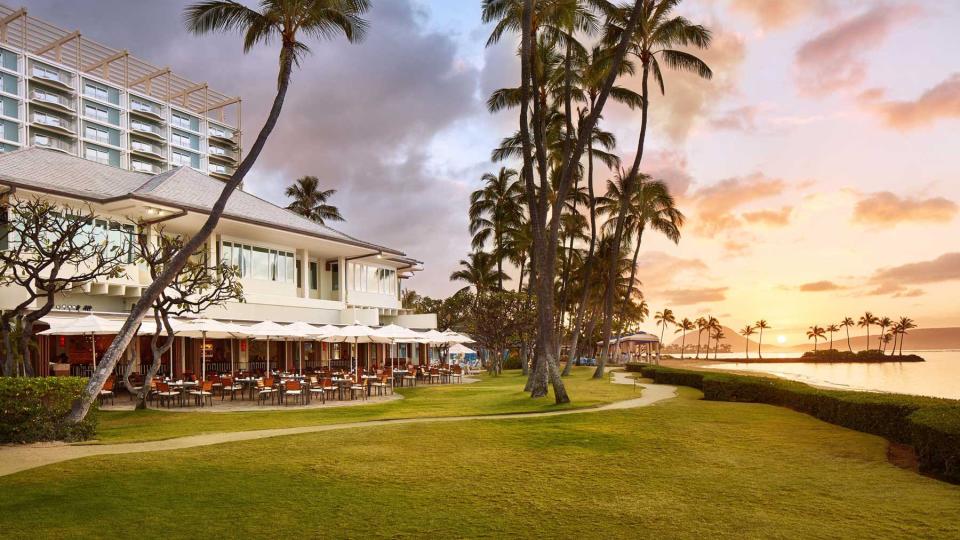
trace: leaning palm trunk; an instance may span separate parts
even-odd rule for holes
[[[227,202],[233,192],[241,183],[258,158],[277,123],[289,85],[294,53],[293,43],[284,42],[280,55],[280,69],[277,92],[268,116],[248,154],[224,186],[207,219],[197,233],[186,242],[182,248],[169,262],[155,281],[144,291],[90,379],[81,397],[75,401],[68,419],[74,423],[83,420],[124,350],[127,348],[142,320],[163,290],[179,273],[191,257],[209,238],[223,213]]]
[[[628,326],[625,323],[627,310],[628,310],[634,287],[633,286],[636,275],[636,268],[642,237],[643,231],[641,228],[638,233],[637,241],[631,263],[631,271],[626,293],[623,299],[622,306],[623,313],[622,316],[624,323],[619,325],[617,339],[618,362],[619,362],[620,346],[624,332]]]

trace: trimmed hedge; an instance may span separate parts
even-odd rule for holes
[[[0,377],[0,443],[24,443],[56,440],[69,441],[86,440],[94,434],[96,423],[94,410],[79,424],[70,423],[66,419],[74,400],[80,396],[87,382],[87,378],[73,377]]]
[[[645,365],[638,367],[643,376],[659,383],[694,387],[703,391],[705,399],[717,401],[754,402],[781,406],[805,413],[827,422],[864,432],[881,436],[893,441],[913,446],[917,454],[920,471],[960,484],[960,401],[907,395],[822,389],[787,380],[720,373],[710,373]]]

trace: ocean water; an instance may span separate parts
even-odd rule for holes
[[[941,351],[909,351],[924,358],[926,362],[888,363],[878,364],[852,363],[818,364],[793,362],[789,360],[800,357],[800,353],[764,353],[764,358],[783,358],[783,363],[750,364],[744,363],[728,363],[709,367],[768,373],[783,378],[821,386],[845,389],[889,392],[960,399],[960,350]],[[721,354],[717,355],[717,361],[726,358],[742,358],[742,353]]]

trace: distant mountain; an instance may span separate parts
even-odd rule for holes
[[[960,327],[947,327],[945,328],[920,328],[911,330],[906,336],[904,343],[904,350],[925,350],[960,349]],[[765,332],[763,347],[764,351],[777,352],[804,351],[813,350],[813,342],[784,347],[775,344],[776,330]],[[746,339],[733,329],[722,326],[725,337],[721,340],[721,344],[730,344],[732,353],[743,352]],[[850,344],[854,350],[861,350],[867,347],[867,339],[865,335],[851,335]],[[834,348],[840,350],[847,349],[846,333],[842,331],[834,334]],[[696,345],[697,339],[697,331],[687,332],[686,345]],[[871,331],[870,340],[870,348],[876,348],[878,344],[877,335]],[[681,345],[681,338],[679,334],[672,342],[665,337],[665,341],[669,344]],[[750,339],[750,350],[753,354],[757,348],[757,339]],[[821,341],[818,348],[825,348],[830,343]],[[706,341],[706,331],[701,337],[701,343],[705,345]],[[768,343],[768,334],[772,343]]]

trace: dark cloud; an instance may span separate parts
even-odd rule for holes
[[[924,199],[900,196],[888,191],[867,194],[856,203],[853,218],[856,222],[874,225],[893,225],[904,222],[929,222],[941,223],[950,221],[958,214],[958,205],[951,200],[941,197],[928,198]]]
[[[839,290],[844,289],[844,287],[828,280],[806,283],[799,286],[799,290],[803,292],[821,292]]]
[[[341,39],[308,42],[313,51],[295,73],[279,124],[245,183],[246,190],[284,205],[283,189],[299,175],[318,175],[324,187],[338,189],[334,201],[348,221],[337,227],[354,236],[400,249],[426,262],[426,272],[410,283],[433,295],[449,292],[447,276],[468,243],[466,227],[467,178],[460,176],[474,171],[443,170],[431,147],[445,132],[483,111],[478,95],[479,71],[460,58],[453,37],[429,31],[424,24],[425,15],[409,0],[372,3],[368,39],[357,45]],[[182,11],[186,1],[104,0],[78,10],[75,1],[39,0],[27,7],[32,14],[67,28],[79,28],[85,35],[116,48],[126,48],[156,65],[168,65],[186,77],[209,82],[213,89],[243,98],[243,127],[247,146],[256,135],[275,93],[276,46],[262,46],[244,56],[239,35],[193,37],[183,28]],[[103,24],[102,13],[111,13],[111,24]]]

